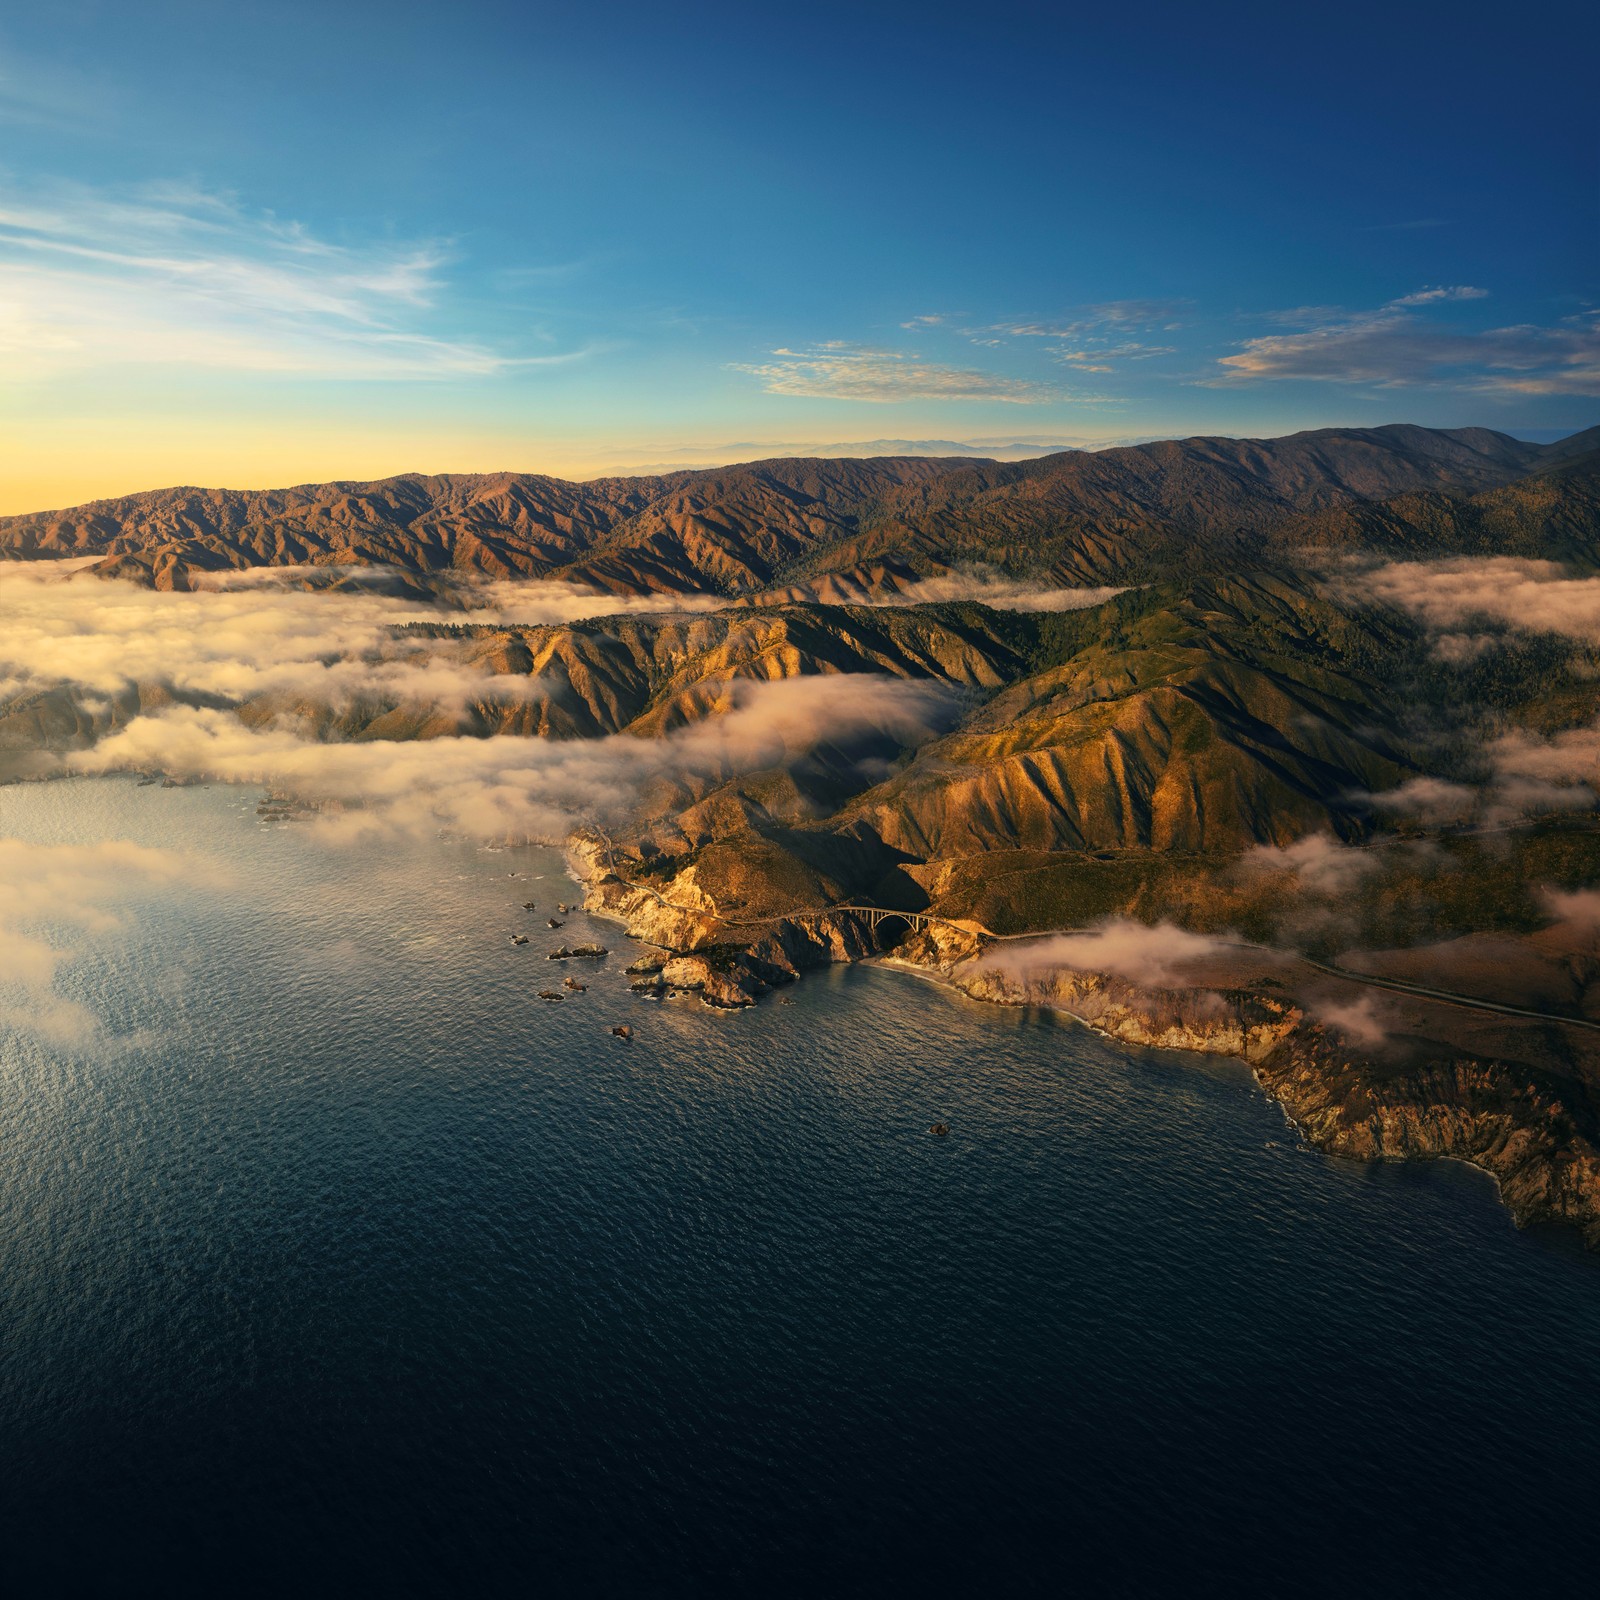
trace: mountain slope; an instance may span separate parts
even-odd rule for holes
[[[1016,464],[924,457],[768,461],[712,470],[578,483],[528,475],[419,476],[261,492],[171,489],[50,513],[0,519],[0,558],[99,557],[96,571],[166,588],[185,588],[202,571],[263,565],[382,566],[415,576],[560,577],[614,594],[709,591],[734,595],[893,560],[922,572],[974,561],[1068,585],[1150,582],[1192,571],[1194,562],[1259,562],[1292,535],[1335,543],[1338,515],[1410,496],[1419,507],[1481,498],[1535,475],[1547,496],[1581,501],[1573,517],[1588,517],[1585,436],[1542,447],[1482,429],[1390,428],[1320,430],[1272,440],[1200,438],[1053,456]]]
[[[922,748],[906,771],[852,805],[848,825],[916,858],[968,856],[995,849],[1048,851],[1144,848],[1187,851],[1232,850],[1249,843],[1284,843],[1315,830],[1354,837],[1367,829],[1364,794],[1394,786],[1416,771],[1380,683],[1329,648],[1332,640],[1353,638],[1348,621],[1306,584],[1261,574],[1211,580],[1106,606],[1103,621],[1079,623],[1088,642],[1057,664],[1014,682],[945,738]],[[1372,642],[1392,647],[1400,642],[1375,618]]]
[[[1422,557],[1452,554],[1518,556],[1567,562],[1589,567],[1600,567],[1600,447],[1583,454],[1571,454],[1547,469],[1468,497],[1433,491],[1405,494],[1382,500],[1347,502],[1282,524],[1273,542],[1285,551],[1302,546],[1359,554],[1380,552]]]
[[[1198,546],[1212,560],[1258,556],[1268,533],[1288,518],[1355,501],[1430,491],[1470,494],[1506,483],[1538,467],[1545,449],[1485,430],[1440,430],[1395,426],[1365,430],[1320,430],[1273,440],[1198,438],[1086,453],[1071,453],[1008,466],[975,466],[891,494],[852,545],[831,553],[831,562],[844,566],[914,550],[944,561],[977,559],[1017,571],[1046,572],[1056,581],[1089,585],[1157,579],[1188,568]]]
[[[587,560],[585,579],[612,592],[759,586],[773,565],[812,544],[838,539],[853,530],[860,509],[893,488],[943,473],[955,464],[932,457],[834,461],[782,460],[720,470],[578,483],[523,474],[407,476],[368,483],[337,483],[274,491],[169,489],[57,512],[0,518],[0,558],[101,557],[103,573],[184,589],[193,572],[270,565],[384,565],[415,573],[456,572],[492,577],[542,577]]]

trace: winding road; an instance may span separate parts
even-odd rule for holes
[[[1070,927],[1015,934],[998,934],[972,919],[953,919],[925,912],[911,912],[851,902],[743,921],[701,908],[678,905],[648,886],[630,883],[629,887],[647,894],[668,909],[713,920],[725,926],[747,928],[770,927],[782,922],[814,920],[843,913],[870,917],[875,924],[889,917],[900,918],[915,928],[932,922],[995,943],[1034,941],[1057,936],[1094,934],[1095,929]],[[1318,971],[1342,980],[1462,1008],[1600,1032],[1600,1021],[1501,1003],[1397,979],[1367,974],[1293,952],[1292,958]],[[1256,954],[1287,954],[1243,941],[1217,941]]]

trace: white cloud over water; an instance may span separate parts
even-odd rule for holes
[[[361,696],[452,707],[487,698],[517,699],[541,692],[528,679],[491,678],[465,661],[465,650],[449,641],[409,642],[392,636],[394,625],[421,617],[440,621],[448,614],[374,593],[313,594],[248,583],[196,594],[167,593],[88,578],[66,580],[56,564],[4,563],[0,565],[0,698],[63,685],[107,697],[137,684],[158,685],[177,693],[241,701],[265,694],[303,697],[338,708]]]
[[[501,737],[321,743],[286,727],[248,728],[228,711],[181,708],[135,719],[88,750],[62,758],[62,766],[75,772],[159,771],[178,776],[264,785],[333,806],[321,821],[325,830],[357,833],[386,828],[428,833],[442,829],[482,839],[560,841],[576,827],[623,822],[653,784],[709,786],[799,758],[821,745],[848,746],[877,734],[899,745],[919,744],[947,727],[954,699],[939,683],[866,675],[832,675],[766,681],[734,679],[716,686],[709,716],[658,738],[615,735],[583,740]]]
[[[362,698],[458,710],[472,702],[536,700],[545,689],[533,678],[488,672],[469,661],[467,641],[396,638],[393,629],[409,621],[544,626],[602,614],[700,610],[727,603],[721,597],[695,596],[620,599],[568,584],[495,582],[462,585],[454,607],[424,604],[361,588],[334,593],[309,591],[295,586],[314,577],[383,576],[380,569],[268,568],[210,574],[206,588],[191,594],[157,591],[122,582],[70,576],[81,561],[0,564],[0,698],[64,685],[108,697],[139,683],[237,702],[264,695],[296,696],[338,708]]]
[[[36,1038],[52,1046],[70,1048],[94,1042],[100,1023],[86,1007],[55,992],[57,973],[74,959],[73,945],[86,937],[116,931],[129,902],[169,884],[219,881],[216,868],[174,851],[154,849],[120,840],[88,844],[44,844],[0,837],[0,1031]]]
[[[558,740],[514,735],[322,743],[300,710],[381,702],[431,710],[543,696],[543,682],[524,673],[492,673],[470,657],[471,640],[394,635],[397,622],[457,620],[463,613],[364,591],[329,593],[287,588],[284,573],[226,575],[214,590],[183,595],[69,575],[73,562],[46,566],[0,565],[0,709],[19,713],[31,771],[143,772],[267,785],[324,805],[325,829],[446,829],[479,838],[559,840],[581,823],[619,823],[648,796],[697,794],[744,773],[787,764],[825,744],[846,761],[859,749],[918,745],[950,725],[955,693],[942,683],[869,674],[704,681],[683,707],[690,720],[660,736]],[[565,585],[506,583],[477,586],[475,619],[557,620],[616,608],[616,601]],[[77,706],[101,713],[99,742],[87,749],[43,756],[30,748],[29,695],[64,686]],[[152,709],[151,689],[171,691],[183,703]],[[235,708],[247,702],[273,714],[242,721]],[[116,699],[137,685],[143,702]],[[689,608],[724,601],[691,596]],[[664,609],[659,596],[635,608]]]

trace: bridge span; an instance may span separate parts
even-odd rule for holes
[[[676,906],[657,891],[644,885],[634,885],[668,908],[708,917],[727,926],[748,927],[771,926],[779,921],[816,920],[843,912],[864,917],[875,932],[884,919],[899,918],[918,931],[931,923],[994,943],[1036,941],[1056,935],[1090,935],[1098,930],[1087,928],[1066,928],[999,935],[974,920],[954,920],[925,912],[903,911],[859,903],[842,903],[814,909],[795,911],[753,921],[740,921],[695,907]],[[1451,1006],[1600,1031],[1600,1021],[1514,1006],[1341,967],[1294,952],[1292,958],[1329,975],[1362,985],[1380,988]],[[1219,940],[1221,944],[1260,955],[1263,947],[1243,941]]]
[[[977,923],[966,923],[920,911],[906,911],[865,904],[841,903],[814,912],[800,913],[807,918],[828,916],[840,913],[849,913],[863,917],[875,932],[885,919],[898,919],[907,923],[912,929],[920,931],[932,923],[958,932],[993,937],[987,930]]]

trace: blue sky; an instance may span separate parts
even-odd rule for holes
[[[178,481],[251,485],[413,470],[539,469],[578,475],[885,439],[1070,442],[1408,420],[1552,435],[1600,420],[1600,166],[1592,78],[1599,33],[1591,7],[1218,7],[553,5],[52,0],[48,8],[0,1],[0,512]]]

